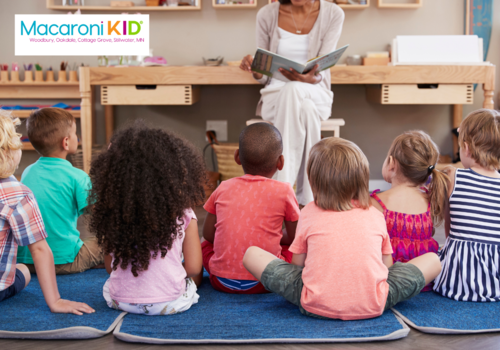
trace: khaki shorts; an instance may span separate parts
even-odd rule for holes
[[[84,240],[82,245],[77,255],[72,263],[62,264],[56,264],[55,267],[56,274],[60,275],[78,273],[85,271],[91,268],[104,263],[104,258],[101,250],[97,243],[97,237],[91,237]],[[37,273],[33,264],[26,264],[31,273]]]
[[[261,278],[261,282],[266,289],[283,297],[293,304],[299,307],[302,314],[319,318],[326,318],[306,311],[301,305],[301,295],[303,287],[302,275],[303,267],[293,265],[278,259],[275,259],[266,266]],[[397,262],[389,268],[389,273],[387,281],[389,285],[389,290],[384,311],[394,306],[399,302],[409,299],[417,295],[425,287],[425,280],[421,271],[415,266],[411,264]]]

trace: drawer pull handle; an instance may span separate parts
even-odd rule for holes
[[[139,90],[156,90],[157,86],[158,85],[135,85],[136,89]]]
[[[439,86],[439,84],[417,84],[419,90],[420,89],[437,89]]]

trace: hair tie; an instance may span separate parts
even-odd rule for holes
[[[435,166],[434,165],[430,165],[428,168],[428,173],[430,173],[434,170]]]

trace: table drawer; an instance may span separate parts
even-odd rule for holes
[[[101,86],[101,103],[104,105],[191,105],[199,100],[199,87],[194,87],[191,85],[108,85],[106,86]]]
[[[385,104],[473,104],[473,84],[383,84],[381,85],[367,85],[367,97],[370,102]]]

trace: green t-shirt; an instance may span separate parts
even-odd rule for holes
[[[21,182],[27,186],[34,194],[39,206],[48,236],[47,241],[53,253],[55,264],[64,264],[73,262],[83,243],[79,237],[80,233],[77,229],[77,220],[87,206],[88,191],[92,188],[89,176],[83,171],[72,166],[70,162],[61,158],[41,157],[37,162],[26,168],[22,175]],[[34,264],[28,248],[19,246],[17,258],[19,263]]]

